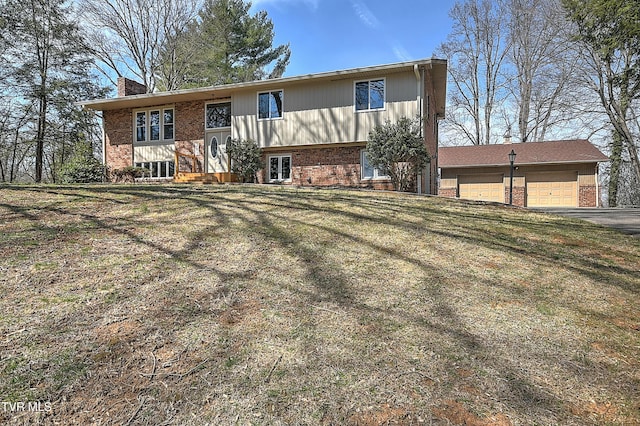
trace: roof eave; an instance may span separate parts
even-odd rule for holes
[[[444,66],[444,85],[441,97],[446,96],[446,60],[438,59],[424,59],[420,60],[342,70],[280,78],[197,88],[120,97],[76,102],[76,105],[89,109],[100,111],[119,109],[144,107],[163,104],[195,100],[206,100],[230,96],[233,91],[250,88],[258,88],[266,86],[274,86],[313,80],[325,80],[345,78],[373,72],[382,72],[391,70],[412,69],[414,65],[423,66],[430,65],[441,72]],[[439,102],[438,113],[444,115],[444,100]]]
[[[539,165],[557,165],[574,164],[597,163],[610,161],[608,157],[604,159],[573,160],[563,161],[548,161],[532,162],[514,163],[514,167],[522,166]],[[510,163],[497,163],[493,164],[471,164],[449,165],[444,166],[440,164],[439,166],[441,169],[460,168],[468,168],[491,167],[510,167]]]

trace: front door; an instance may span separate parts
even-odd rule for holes
[[[226,145],[231,140],[230,131],[228,130],[221,131],[220,129],[215,131],[206,131],[207,169],[207,173],[225,173],[229,172],[229,160],[226,151]]]

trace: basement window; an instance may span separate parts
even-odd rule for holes
[[[269,156],[268,162],[269,166],[269,182],[286,182],[291,181],[291,155],[276,155],[272,156]]]
[[[144,178],[159,179],[169,178],[173,177],[175,170],[175,165],[174,161],[154,161],[150,162],[139,162],[135,163],[135,167],[145,168],[147,171],[143,177]]]
[[[361,150],[361,179],[365,180],[366,179],[387,179],[390,177],[383,172],[382,172],[377,168],[373,167],[369,162],[368,156],[366,150]]]

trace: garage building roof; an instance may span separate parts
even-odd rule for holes
[[[610,160],[601,151],[586,139],[568,140],[540,142],[510,143],[490,145],[444,147],[440,147],[438,153],[438,164],[440,168],[452,168],[490,166],[500,166],[509,165],[508,153],[513,149],[516,154],[515,164],[519,165],[532,164],[553,164],[602,162]]]

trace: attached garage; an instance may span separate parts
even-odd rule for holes
[[[553,173],[530,173],[526,175],[526,203],[527,207],[578,207],[578,181],[577,172],[557,172]]]
[[[464,175],[458,176],[458,190],[460,198],[494,202],[504,202],[505,193],[504,190],[504,179],[502,174],[481,174],[479,175]]]

